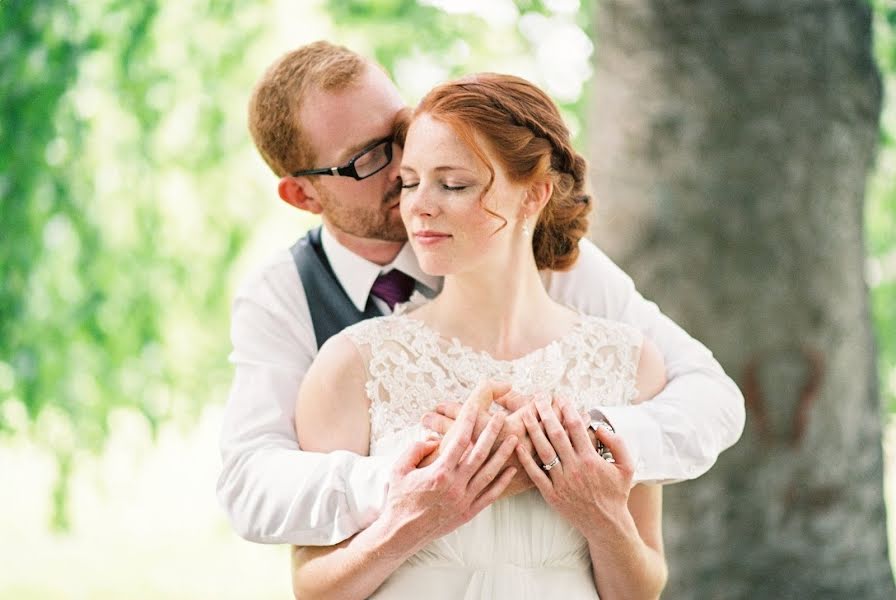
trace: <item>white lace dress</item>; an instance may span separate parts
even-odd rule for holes
[[[583,315],[570,332],[547,346],[512,361],[496,360],[486,353],[474,350],[453,339],[447,339],[412,316],[398,314],[364,321],[343,331],[359,350],[367,365],[367,394],[370,400],[371,455],[395,455],[424,434],[419,421],[439,400],[463,401],[482,378],[510,382],[520,393],[548,392],[569,398],[582,413],[587,406],[629,404],[636,396],[635,377],[643,336],[628,325]],[[424,600],[457,599],[597,599],[586,540],[545,503],[536,489],[494,503],[462,527],[425,547],[395,572],[371,597],[377,599]]]

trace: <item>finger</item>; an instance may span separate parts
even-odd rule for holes
[[[489,412],[483,411],[477,412],[476,421],[473,433],[473,440],[478,440],[483,433],[489,423],[492,416]]]
[[[428,429],[443,436],[448,433],[455,420],[433,412],[430,412],[425,414],[422,421],[423,426]]]
[[[455,422],[446,438],[448,440],[443,449],[443,453],[440,459],[445,466],[452,468],[458,465],[465,452],[470,445],[478,411],[477,399],[485,392],[484,384],[480,384],[473,391],[465,402]]]
[[[550,401],[546,399],[536,399],[536,408],[541,418],[542,426],[551,444],[560,458],[561,462],[566,462],[570,464],[575,460],[576,456],[567,433],[560,421],[558,415],[552,407]]]
[[[531,480],[543,495],[553,493],[553,484],[546,472],[538,465],[533,457],[527,453],[518,445],[516,449],[517,458]]]
[[[514,467],[507,467],[498,478],[491,483],[473,503],[467,511],[470,519],[498,499],[510,483],[518,470]]]
[[[530,402],[532,398],[530,395],[524,395],[510,388],[506,393],[495,398],[494,401],[510,412],[515,412]]]
[[[458,420],[463,404],[458,402],[449,402],[447,403],[440,403],[436,405],[435,412],[453,420]]]
[[[492,448],[497,437],[504,423],[504,417],[503,413],[497,413],[491,417],[488,424],[480,437],[473,446],[466,458],[462,459],[461,463],[460,474],[464,477],[471,478],[476,471],[485,463],[491,453]]]
[[[527,431],[523,418],[523,409],[508,415],[502,432],[508,435],[512,433],[519,438],[519,443],[523,445],[530,454],[534,453],[534,448]]]
[[[549,463],[558,455],[543,431],[540,423],[536,419],[533,405],[532,409],[528,408],[523,412],[523,420],[536,453],[543,464]]]
[[[457,402],[445,402],[437,404],[436,408],[436,412],[449,418],[456,420],[462,407],[462,404]]]
[[[630,469],[634,469],[634,467],[631,455],[622,439],[618,434],[614,433],[603,427],[599,427],[595,432],[597,439],[612,453],[614,461],[618,466]]]
[[[439,440],[426,440],[413,443],[409,448],[400,455],[395,465],[395,472],[401,475],[405,475],[416,468],[421,461],[439,446]]]
[[[505,439],[494,453],[489,457],[487,462],[479,468],[470,481],[467,489],[469,494],[475,497],[482,493],[486,486],[490,484],[504,467],[512,454],[517,443],[516,436],[510,436]]]
[[[480,380],[468,396],[464,402],[461,411],[461,415],[466,410],[473,410],[477,412],[481,410],[488,410],[492,401],[492,382],[485,380]]]
[[[512,392],[512,387],[509,382],[497,381],[489,381],[492,394],[491,401],[489,405],[488,409],[493,401],[494,402],[499,398],[503,397]]]
[[[595,446],[592,442],[582,418],[576,411],[571,402],[562,397],[559,401],[562,413],[563,423],[575,450],[580,455],[591,452],[596,452]]]

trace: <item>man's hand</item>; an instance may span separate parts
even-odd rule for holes
[[[473,434],[479,412],[491,403],[494,393],[502,389],[494,384],[482,383],[475,389],[457,414],[456,425],[443,439],[438,456],[428,466],[420,466],[436,447],[436,441],[418,442],[399,459],[391,479],[385,508],[380,517],[393,525],[391,533],[398,548],[407,553],[408,549],[420,549],[431,541],[457,529],[501,496],[518,470],[513,467],[505,467],[517,444],[516,435],[506,435],[501,443],[494,447],[505,421],[503,412],[492,415],[478,437],[474,439]]]

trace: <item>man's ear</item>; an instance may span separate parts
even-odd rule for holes
[[[278,186],[278,193],[281,199],[288,204],[296,208],[315,214],[319,214],[323,212],[323,206],[321,205],[317,191],[308,179],[304,177],[296,177],[286,176],[280,179]]]

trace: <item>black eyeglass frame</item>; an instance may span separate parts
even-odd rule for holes
[[[368,146],[362,150],[342,166],[302,170],[291,173],[292,177],[319,175],[340,176],[351,177],[357,180],[362,180],[372,176],[384,169],[391,163],[393,156],[393,146],[394,140],[391,136],[377,141]],[[386,144],[384,150],[387,160],[383,165],[372,172],[361,177],[356,170],[355,163],[365,155],[383,144]]]

